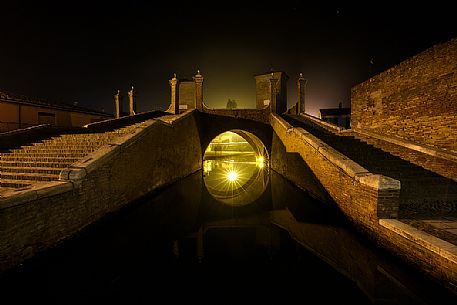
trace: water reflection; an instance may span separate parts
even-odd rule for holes
[[[246,132],[241,133],[243,136],[234,132],[225,132],[216,137],[209,145],[205,152],[203,160],[203,172],[205,185],[209,193],[220,202],[234,206],[246,205],[255,201],[265,190],[268,184],[269,172],[268,155],[265,148],[259,143],[248,142],[244,137]]]
[[[324,304],[337,303],[348,304],[456,304],[456,297],[433,281],[406,266],[355,233],[344,217],[333,207],[323,205],[272,171],[265,192],[251,204],[242,206],[230,206],[219,202],[207,192],[202,177],[203,173],[199,172],[136,203],[122,212],[92,226],[77,237],[42,255],[4,276],[0,282],[3,300],[10,298],[16,303],[77,304],[97,303],[124,304],[142,304],[182,302],[204,304],[235,303]]]

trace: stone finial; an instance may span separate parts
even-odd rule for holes
[[[114,95],[115,105],[115,117],[117,118],[121,117],[123,113],[122,106],[122,96],[119,89],[118,91],[117,89],[117,94]]]
[[[132,85],[131,89],[128,93],[129,99],[129,115],[135,115],[136,113],[136,103],[134,91],[134,86]]]
[[[301,113],[305,113],[305,92],[307,80],[303,77],[303,72],[302,74],[300,71],[299,76],[297,83],[297,91],[298,95],[297,104],[297,114]]]
[[[200,70],[198,68],[197,73],[193,78],[195,85],[195,108],[201,111],[202,111],[203,107],[203,90],[202,86],[203,86],[204,77],[200,74]]]
[[[169,110],[173,113],[175,114],[179,114],[180,110],[179,109],[179,81],[177,77],[176,73],[173,73],[173,78],[169,80],[169,82],[171,90],[171,98]]]

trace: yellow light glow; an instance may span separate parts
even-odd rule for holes
[[[232,170],[233,171],[229,171],[227,174],[227,179],[231,182],[233,182],[237,180],[238,179],[238,175],[237,172],[236,172]]]
[[[256,159],[256,166],[260,168],[263,168],[264,166],[264,161],[265,161],[263,156],[257,156]]]

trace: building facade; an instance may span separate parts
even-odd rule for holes
[[[4,132],[44,124],[49,124],[61,127],[81,127],[87,124],[108,119],[113,118],[113,115],[104,112],[92,110],[75,105],[60,103],[54,103],[47,101],[35,99],[4,92],[0,92],[0,132]]]
[[[319,116],[321,120],[346,128],[351,128],[351,108],[346,108],[342,107],[342,104],[340,103],[338,108],[334,108],[320,109],[320,111]]]

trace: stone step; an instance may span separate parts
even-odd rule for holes
[[[59,179],[59,175],[54,174],[34,173],[8,173],[0,172],[0,179],[17,180],[23,180],[44,181],[56,181]]]
[[[59,175],[63,168],[51,167],[0,167],[0,173],[35,173],[46,174]]]
[[[4,157],[51,157],[76,158],[80,159],[87,155],[88,154],[82,153],[65,153],[67,152],[60,153],[56,153],[46,152],[42,153],[30,152],[26,152],[18,153],[20,152],[16,153],[11,153],[1,154],[0,157],[1,160]]]
[[[0,168],[23,167],[36,167],[57,168],[62,169],[70,166],[73,162],[35,162],[31,161],[27,162],[15,161],[8,161],[0,160]]]
[[[108,137],[112,137],[116,136],[116,134],[108,133],[103,133],[99,134],[86,134],[72,135],[66,134],[55,136],[45,139],[43,140],[56,140],[61,139],[66,140],[70,139],[75,140],[97,139]]]
[[[0,161],[7,161],[28,162],[52,162],[61,163],[59,162],[66,163],[73,163],[81,159],[82,158],[72,158],[64,157],[66,158],[60,157],[38,157],[28,156],[14,157],[6,156],[2,155],[1,157],[0,155]]]
[[[60,149],[43,148],[38,146],[34,146],[29,148],[15,149],[11,149],[10,152],[13,153],[67,153],[84,154],[88,154],[94,151],[94,149],[76,149],[58,148]]]
[[[0,178],[0,187],[15,188],[20,188],[24,187],[29,186],[34,183],[35,183],[35,181],[21,180],[16,180],[4,179]]]
[[[110,138],[96,139],[61,139],[43,140],[42,143],[46,144],[53,143],[62,145],[69,144],[73,144],[73,145],[77,144],[96,143],[106,143],[112,140],[114,137]]]
[[[93,142],[95,143],[85,144],[79,144],[75,143],[75,144],[64,145],[51,143],[47,144],[41,143],[34,143],[34,147],[41,149],[72,149],[70,150],[79,149],[93,149],[93,150],[97,149],[107,143],[103,143]]]

